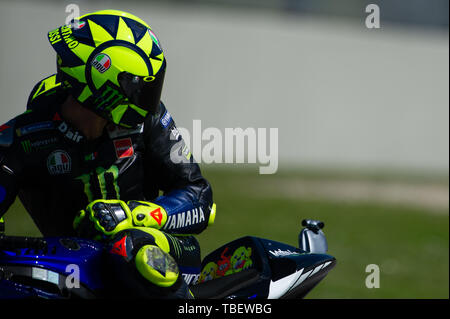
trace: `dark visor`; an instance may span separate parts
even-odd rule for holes
[[[160,102],[161,95],[165,72],[165,69],[163,69],[155,75],[157,76],[139,76],[126,72],[121,72],[118,76],[118,81],[123,92],[131,103],[153,114],[155,114],[158,109]]]

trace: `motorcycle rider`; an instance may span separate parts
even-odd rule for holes
[[[211,188],[179,133],[170,114],[160,99],[166,66],[166,60],[159,40],[146,22],[129,13],[112,10],[105,10],[83,15],[68,26],[62,26],[48,33],[48,39],[57,55],[57,73],[40,81],[30,93],[26,111],[0,127],[0,217],[5,213],[18,196],[35,223],[44,236],[81,236],[107,241],[107,274],[130,288],[123,296],[157,296],[161,298],[188,298],[192,296],[182,275],[191,278],[200,272],[200,249],[197,241],[193,235],[201,232],[214,221],[215,213]]]

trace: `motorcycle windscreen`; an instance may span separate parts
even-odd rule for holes
[[[161,70],[156,76],[139,76],[126,72],[122,72],[119,74],[117,79],[122,90],[125,95],[131,103],[154,115],[158,109],[160,102],[161,94],[164,80],[165,70]]]

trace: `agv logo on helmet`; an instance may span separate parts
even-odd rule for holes
[[[101,53],[99,54],[97,54],[92,61],[91,64],[95,69],[101,73],[103,73],[108,70],[111,65],[111,59],[107,54]]]
[[[75,28],[75,30],[83,28],[86,24],[86,22],[84,21],[77,21],[79,20],[75,21],[76,22],[72,24],[74,30]]]

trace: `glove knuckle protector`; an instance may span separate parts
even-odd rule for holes
[[[153,203],[144,201],[130,201],[126,203],[120,200],[95,200],[88,205],[85,210],[81,210],[72,224],[80,236],[97,238],[102,236],[111,236],[127,228],[140,227],[148,227],[157,229],[161,229],[165,224],[167,220],[167,213],[163,207]]]
[[[129,209],[125,202],[118,200],[97,200],[90,203],[85,210],[80,211],[79,215],[74,219],[74,228],[78,231],[80,235],[84,235],[91,238],[93,233],[110,236],[124,229],[134,227]]]
[[[130,209],[133,220],[135,225],[160,229],[164,226],[167,220],[167,213],[163,207],[159,205],[150,202],[140,201],[129,201],[127,204]]]

